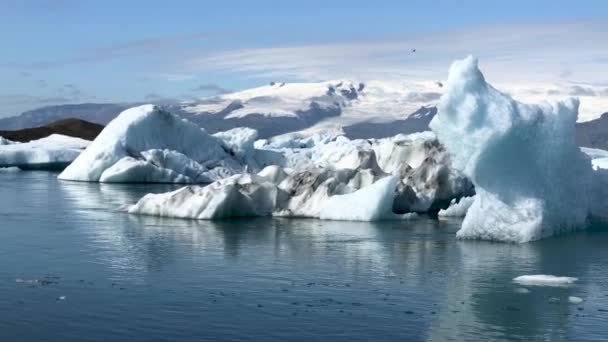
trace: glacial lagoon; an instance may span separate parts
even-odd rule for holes
[[[424,216],[414,220],[373,223],[326,221],[307,219],[250,218],[210,222],[127,215],[123,209],[146,193],[171,191],[176,186],[127,184],[113,185],[58,181],[54,172],[2,172],[0,204],[0,261],[0,340],[158,341],[285,340],[379,341],[383,340],[428,341],[459,340],[600,340],[608,335],[608,233],[600,227],[523,244],[512,244],[455,240],[461,220],[439,220]],[[547,274],[579,278],[569,286],[525,286],[512,282],[515,277],[531,274]],[[573,303],[568,297],[582,298],[582,303]]]

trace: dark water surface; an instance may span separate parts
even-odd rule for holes
[[[595,230],[519,245],[455,241],[459,221],[444,222],[425,218],[409,222],[357,223],[310,220],[250,219],[204,222],[131,216],[121,211],[122,205],[133,203],[144,193],[171,190],[169,186],[105,185],[56,181],[55,174],[40,172],[0,173],[0,341],[150,341],[251,340],[405,341],[480,340],[601,340],[608,336],[608,232]],[[539,273],[578,277],[579,281],[570,288],[528,287],[529,293],[518,293],[522,287],[511,281],[518,275]],[[568,295],[584,298],[583,304],[569,304]]]

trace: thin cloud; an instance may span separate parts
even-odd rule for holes
[[[570,90],[569,95],[574,96],[596,96],[596,92],[591,88],[578,85],[573,85],[575,86],[571,86]]]
[[[406,97],[407,100],[413,102],[426,103],[438,100],[441,96],[441,94],[436,92],[410,92]]]
[[[220,86],[216,84],[210,83],[206,83],[208,84],[202,84],[192,89],[192,91],[198,92],[200,91],[205,92],[209,92],[217,94],[227,94],[232,92],[232,90],[227,89]]]
[[[187,34],[136,40],[105,46],[83,49],[76,52],[73,57],[61,60],[47,61],[41,61],[30,63],[9,63],[2,65],[5,67],[16,67],[30,69],[39,69],[43,70],[67,66],[102,62],[136,56],[155,51],[166,51],[185,43],[218,37],[218,33],[210,32],[201,33]]]
[[[280,77],[311,81],[344,78],[375,79],[396,78],[419,79],[440,79],[445,76],[448,66],[453,60],[473,54],[480,58],[482,66],[494,79],[511,80],[535,79],[556,81],[575,77],[591,83],[603,76],[597,59],[608,54],[608,45],[604,44],[608,23],[596,22],[571,22],[557,24],[509,25],[481,27],[458,31],[409,34],[399,39],[385,40],[340,42],[329,44],[315,44],[295,46],[281,46],[230,50],[191,59],[184,64],[185,69],[194,71],[217,70],[241,74],[256,78],[266,78]],[[576,48],[564,43],[573,41],[577,42]]]

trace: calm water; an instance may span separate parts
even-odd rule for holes
[[[558,237],[531,244],[515,245],[455,241],[454,234],[460,222],[440,222],[426,218],[411,222],[371,223],[325,222],[313,220],[246,219],[217,222],[200,222],[131,216],[120,211],[123,205],[135,202],[143,193],[170,190],[167,186],[102,185],[56,181],[54,174],[40,172],[0,173],[0,341],[89,341],[302,340],[360,341],[403,340],[600,340],[608,335],[608,233],[599,230]],[[518,275],[538,273],[579,277],[579,281],[571,288],[528,287],[531,293],[517,293],[519,286],[510,281]],[[568,304],[568,295],[586,299],[582,304]]]

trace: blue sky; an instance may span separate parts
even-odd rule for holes
[[[0,59],[0,116],[15,115],[27,109],[58,103],[137,101],[168,99],[188,99],[265,84],[271,80],[294,81],[311,81],[332,78],[420,78],[439,79],[446,73],[450,60],[472,53],[478,56],[494,78],[515,81],[587,83],[594,86],[608,86],[608,27],[604,19],[608,17],[608,1],[520,1],[443,1],[340,1],[184,1],[3,0],[0,4],[0,38],[4,45]],[[414,55],[408,52],[413,48],[418,49]]]

